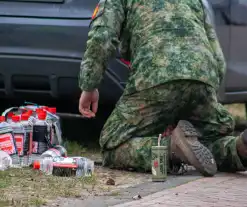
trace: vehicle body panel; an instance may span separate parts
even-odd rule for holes
[[[79,0],[69,0],[62,3],[46,3],[10,1],[0,1],[0,97],[20,97],[29,94],[34,94],[46,97],[61,98],[69,98],[78,97],[79,92],[78,83],[78,76],[81,62],[86,45],[91,17],[93,11],[98,0],[83,1]],[[127,67],[118,60],[111,61],[111,65],[118,69],[109,68],[106,72],[104,80],[101,85],[101,102],[110,103],[115,103],[123,91],[122,77],[127,77]],[[111,93],[108,92],[111,87]]]
[[[209,0],[212,6],[215,14],[216,28],[219,39],[227,62],[227,71],[223,85],[224,90],[224,94],[221,94],[221,98],[222,102],[226,103],[243,102],[247,102],[247,43],[246,39],[247,35],[247,1],[241,0]]]
[[[78,76],[81,60],[85,49],[91,16],[98,0],[31,0],[27,1],[17,0],[13,1],[7,0],[0,0],[0,97],[24,97],[28,94],[51,97],[55,99],[65,98],[66,99],[77,99],[80,91],[78,87]],[[219,100],[224,103],[239,102],[247,102],[247,82],[245,81],[247,77],[247,43],[245,40],[247,36],[247,4],[242,0],[209,0],[213,10],[215,17],[216,30],[227,62],[227,73],[219,93]],[[105,104],[114,104],[122,94],[125,83],[128,77],[128,67],[119,60],[120,57],[118,53],[116,59],[110,62],[108,70],[106,72],[105,77],[100,87],[101,97],[101,102]]]

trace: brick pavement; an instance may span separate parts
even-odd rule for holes
[[[157,193],[146,196],[139,200],[133,201],[126,203],[113,206],[116,207],[180,207],[243,207],[247,207],[247,173],[241,173],[237,174],[221,174],[215,177],[211,178],[204,178],[181,185],[174,188],[169,189],[161,191]]]

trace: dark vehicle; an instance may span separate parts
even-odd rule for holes
[[[29,99],[33,100],[40,99],[45,100],[47,99],[58,100],[65,103],[70,102],[77,102],[79,93],[77,82],[81,59],[84,51],[88,33],[91,16],[98,0],[0,0],[0,98]],[[247,102],[247,2],[242,0],[209,0],[213,9],[217,32],[227,61],[227,74],[220,95],[220,101],[224,103],[241,102]],[[128,76],[128,69],[117,54],[116,59],[111,62],[105,76],[105,78],[100,88],[100,104],[104,106],[113,106],[123,92],[125,82]]]
[[[247,35],[247,1],[243,0],[209,0],[212,6],[214,12],[215,18],[216,29],[227,63],[227,73],[222,88],[223,88],[220,99],[224,103],[246,103],[247,101],[247,43],[246,39]]]
[[[94,9],[99,0],[89,0],[85,1],[79,0],[16,0],[12,1],[8,0],[0,1],[0,98],[8,98],[23,101],[24,99],[28,100],[45,102],[53,100],[57,100],[67,106],[67,102],[77,102],[80,92],[78,86],[78,75],[81,61],[87,40],[90,20]],[[128,69],[117,57],[110,65],[100,88],[100,104],[108,107],[114,104],[122,93],[124,88],[124,83],[128,74]],[[71,103],[67,111],[73,110],[78,113],[77,107],[71,107]]]

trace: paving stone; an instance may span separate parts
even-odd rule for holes
[[[176,207],[181,206],[188,207],[247,207],[246,195],[247,195],[247,173],[231,174],[227,174],[223,173],[211,178],[203,178],[172,188],[168,189],[146,196],[139,200],[129,202],[117,205],[114,205],[114,207],[144,207],[148,206],[153,207],[165,207],[167,206],[172,207]]]

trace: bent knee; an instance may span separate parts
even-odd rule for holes
[[[129,141],[112,150],[105,150],[102,155],[103,157],[103,166],[106,166],[112,168],[119,169],[123,169],[127,170],[132,169],[139,171],[150,171],[151,169],[150,162],[151,164],[151,155],[149,151],[143,154],[143,152],[138,150],[138,148],[134,147],[131,142],[132,141]]]

